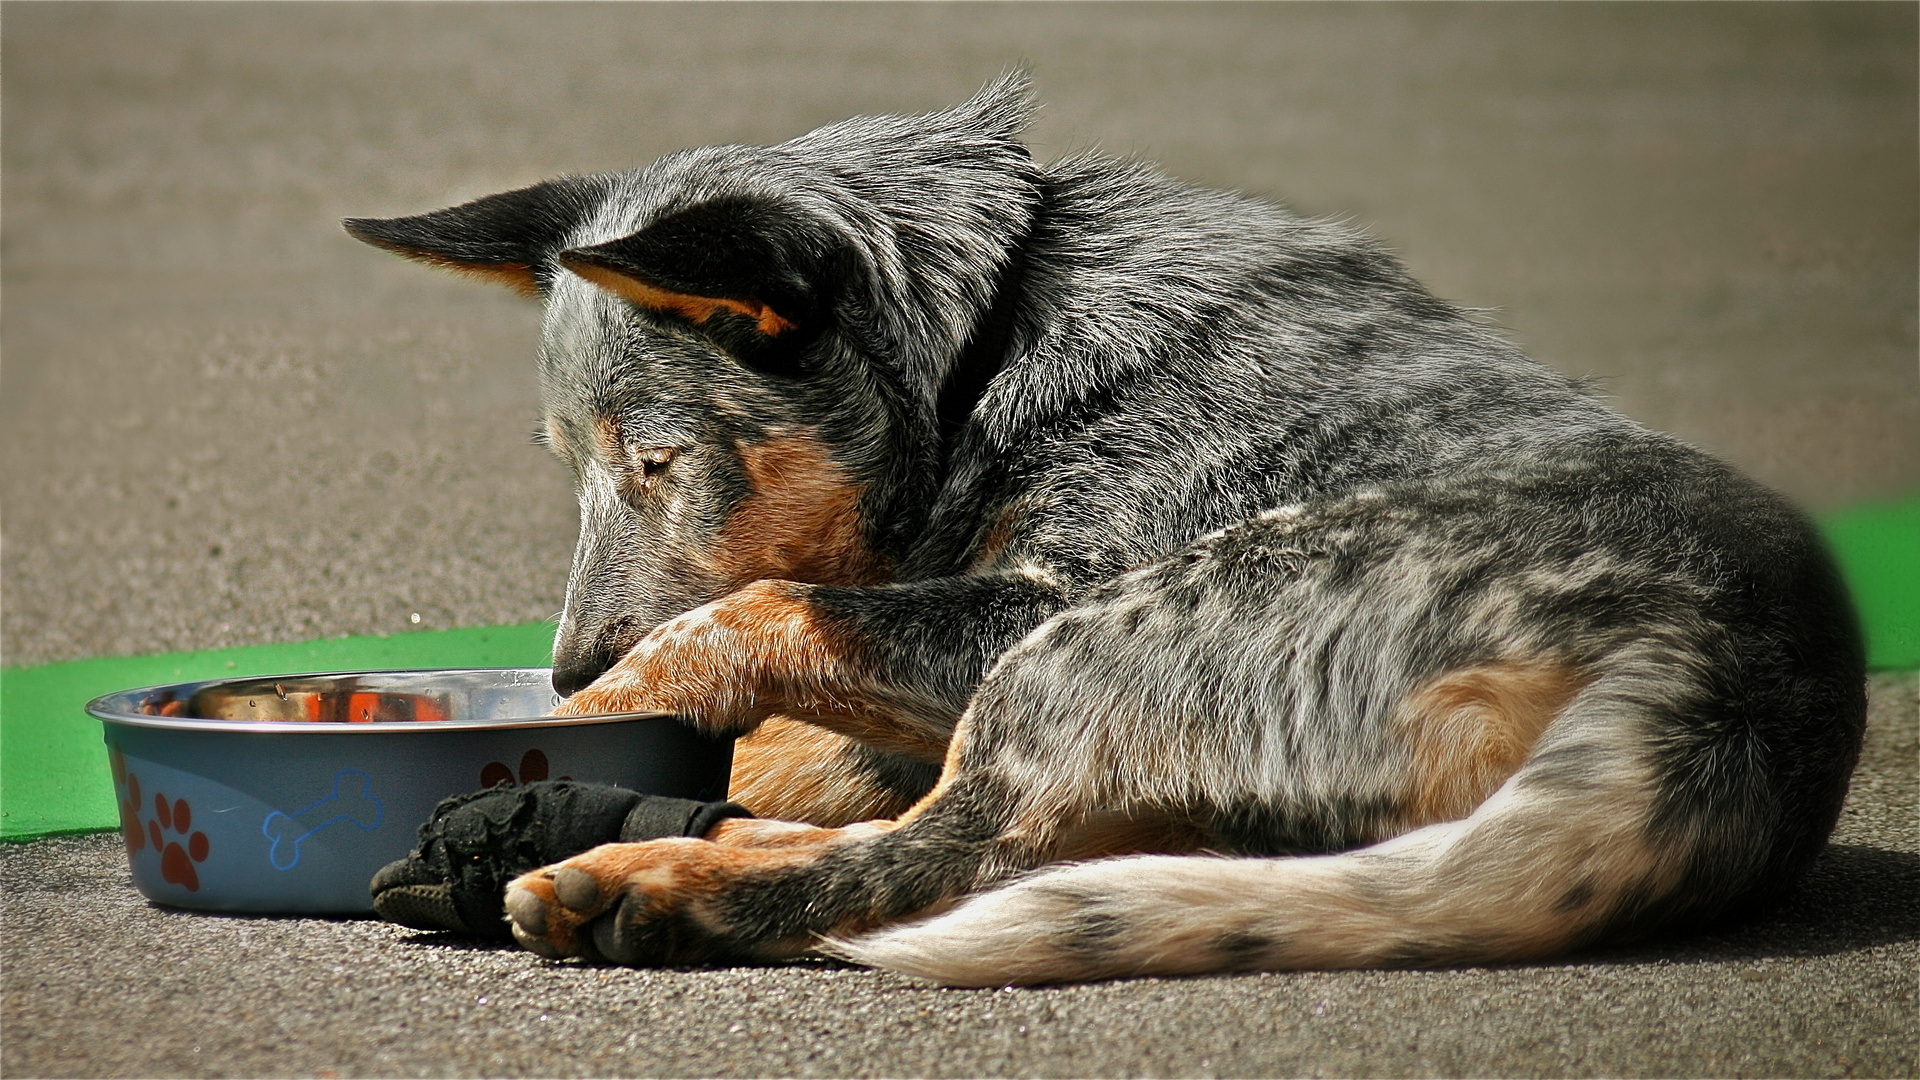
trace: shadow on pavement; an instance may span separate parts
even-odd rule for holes
[[[497,952],[516,951],[520,948],[515,942],[495,939],[486,939],[450,932],[428,932],[412,933],[397,940],[404,945],[459,952]]]
[[[1739,922],[1715,928],[1701,934],[1653,939],[1618,949],[1599,950],[1581,958],[1599,964],[1638,964],[1659,961],[1677,964],[1707,964],[1741,960],[1811,958],[1920,940],[1920,854],[1856,845],[1830,845],[1821,855],[1800,885],[1773,907]]]

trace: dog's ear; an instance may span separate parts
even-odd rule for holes
[[[562,251],[558,262],[605,290],[649,311],[689,322],[744,365],[782,374],[797,374],[801,353],[826,325],[836,297],[846,283],[847,249],[826,226],[801,212],[764,199],[729,197],[702,202],[664,215],[637,233],[607,243]]]
[[[355,238],[415,260],[497,281],[531,297],[541,293],[541,265],[606,194],[606,178],[568,176],[421,215],[389,219],[349,218],[341,224]]]

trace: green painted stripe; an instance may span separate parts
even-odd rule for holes
[[[230,676],[235,677],[307,671],[445,667],[534,666],[546,664],[555,626],[540,622],[502,627],[415,632],[383,637],[360,637],[131,658],[103,658],[0,671],[0,841],[111,829],[118,823],[99,727],[81,708],[93,696],[137,686]],[[1830,516],[1821,523],[1856,598],[1868,638],[1870,664],[1879,670],[1920,668],[1920,496]]]
[[[1920,494],[1901,500],[1861,507],[1822,519],[1822,528],[1852,592],[1866,634],[1870,667],[1885,670],[1904,670],[1920,667]]]
[[[118,820],[100,724],[82,711],[86,702],[99,695],[134,687],[204,679],[303,672],[403,668],[543,666],[549,662],[554,623],[538,622],[510,626],[401,633],[384,637],[346,637],[294,644],[266,645],[140,657],[99,658],[0,671],[0,842],[115,828]]]

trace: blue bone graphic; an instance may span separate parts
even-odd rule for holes
[[[331,793],[290,815],[277,811],[270,812],[262,823],[262,832],[271,842],[268,858],[275,868],[282,871],[292,870],[300,862],[300,844],[318,832],[344,821],[366,832],[379,827],[383,810],[382,802],[371,794],[371,777],[361,770],[345,769],[335,775]],[[342,781],[349,777],[358,777],[358,794],[342,793]],[[282,844],[291,857],[282,864]]]

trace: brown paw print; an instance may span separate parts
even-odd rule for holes
[[[194,864],[205,861],[209,853],[209,840],[203,832],[194,831],[189,835],[191,824],[191,809],[185,798],[174,800],[170,805],[163,793],[155,792],[155,819],[148,822],[150,839],[157,851],[164,847],[161,858],[162,876],[166,881],[184,886],[190,891],[197,891],[199,882]],[[177,840],[165,839],[163,829],[187,838],[185,849]]]
[[[536,748],[528,750],[522,757],[518,773],[518,783],[525,784],[549,779],[549,763],[545,754]],[[515,783],[515,774],[506,764],[496,761],[483,766],[480,777],[480,787],[485,788]],[[570,776],[560,776],[558,780],[570,780]]]
[[[123,754],[116,744],[110,748],[110,763],[116,787],[117,804],[123,833],[130,856],[144,849],[146,841],[138,815],[140,806],[140,790],[137,776],[127,771]]]
[[[141,793],[137,775],[126,769],[123,753],[116,745],[109,754],[116,785],[126,793],[119,805],[122,828],[130,855],[143,850],[149,843],[160,855],[163,880],[197,892],[199,881],[194,865],[207,859],[210,848],[209,838],[202,832],[191,830],[192,810],[186,799],[168,800],[162,792],[154,792],[153,817],[142,824],[140,817]],[[185,838],[185,847],[179,839],[170,838],[169,833]]]

